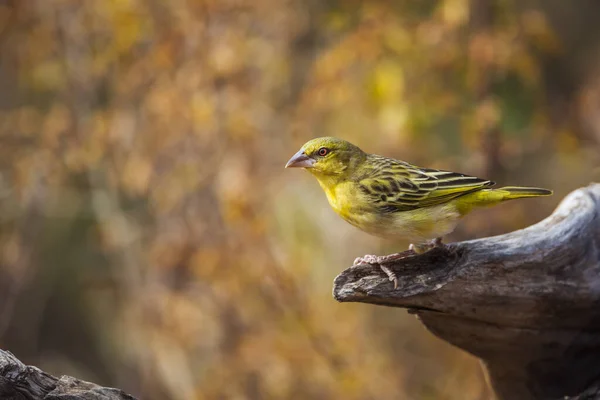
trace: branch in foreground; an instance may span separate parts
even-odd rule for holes
[[[499,399],[600,399],[600,271],[600,184],[594,184],[575,191],[566,197],[552,215],[536,225],[504,235],[453,244],[388,264],[399,279],[398,289],[394,290],[386,275],[377,266],[361,265],[348,268],[335,279],[333,295],[340,302],[362,302],[410,309],[433,334],[481,359],[487,371],[490,384]]]
[[[0,349],[0,399],[35,400],[41,399],[50,400],[135,400],[135,398],[118,389],[104,387],[68,376],[55,377],[33,366],[27,366],[9,352]]]

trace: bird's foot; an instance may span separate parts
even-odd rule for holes
[[[411,250],[415,253],[418,254],[422,254],[433,249],[434,248],[439,247],[443,247],[445,246],[443,242],[442,243],[442,238],[437,238],[427,243],[415,244],[410,244],[409,246],[409,250]]]
[[[389,281],[393,282],[394,286],[394,290],[398,288],[399,281],[398,278],[395,273],[391,269],[384,265],[381,264],[379,265],[381,269],[388,277]]]
[[[371,255],[367,255],[360,257],[356,258],[353,263],[354,266],[362,264],[370,264],[374,265],[379,264],[379,265],[388,263],[402,259],[412,255],[410,250],[406,251],[383,256]]]
[[[378,265],[381,269],[388,277],[391,282],[394,282],[394,288],[395,290],[398,286],[399,281],[396,275],[389,267],[385,266],[385,264],[405,258],[410,257],[412,252],[409,251],[402,252],[384,256],[368,255],[361,257],[355,258],[353,265],[368,264],[374,265]]]
[[[390,268],[385,265],[395,261],[416,255],[422,254],[436,247],[444,247],[444,245],[441,238],[437,238],[427,243],[415,244],[410,244],[408,251],[393,254],[384,256],[370,255],[366,255],[355,259],[353,265],[355,266],[365,264],[378,265],[381,269],[388,277],[390,281],[394,282],[394,290],[398,287],[399,280],[394,272]]]
[[[374,255],[366,255],[364,256],[355,258],[354,263],[353,261],[353,266],[355,266],[363,264],[377,264],[377,262],[378,256]]]

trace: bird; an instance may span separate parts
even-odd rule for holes
[[[491,188],[496,182],[460,173],[437,169],[419,167],[404,161],[368,153],[348,141],[333,137],[318,137],[307,142],[288,161],[284,168],[303,168],[315,177],[323,190],[332,209],[347,222],[365,232],[386,239],[410,241],[409,253],[422,254],[436,247],[443,247],[442,237],[451,233],[461,218],[476,208],[491,206],[513,199],[553,195],[553,191],[543,188],[510,186],[499,188]],[[407,251],[385,256],[366,255],[355,260],[353,265],[366,264],[378,265],[394,284],[395,289],[398,285],[398,279],[395,274],[386,264],[406,256]]]

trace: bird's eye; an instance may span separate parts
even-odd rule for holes
[[[322,147],[318,150],[318,155],[321,156],[326,156],[331,151],[328,148]]]

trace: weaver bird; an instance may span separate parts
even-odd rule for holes
[[[334,211],[349,223],[366,232],[383,238],[408,240],[411,244],[409,250],[420,254],[442,244],[441,238],[454,230],[459,220],[475,208],[494,205],[512,199],[552,195],[552,190],[530,187],[507,187],[491,189],[495,182],[463,174],[448,171],[418,167],[403,161],[367,153],[349,142],[334,137],[323,137],[308,141],[287,163],[285,167],[304,168],[316,177]],[[355,259],[354,264],[366,263],[379,265],[397,288],[398,281],[395,275],[385,264],[406,256],[405,252],[386,256],[369,255]]]

